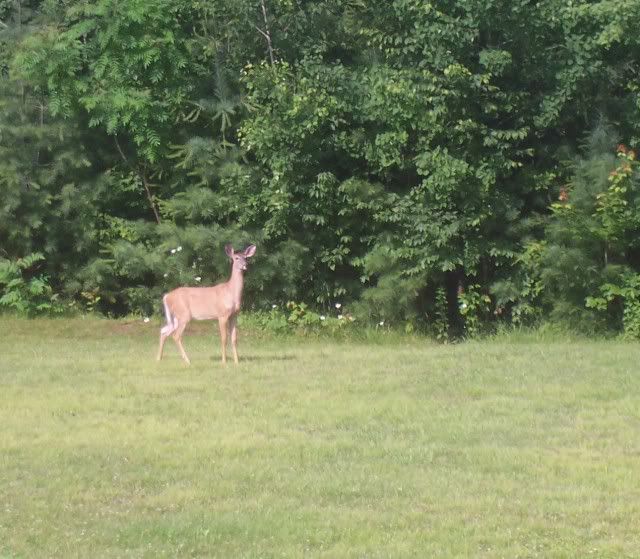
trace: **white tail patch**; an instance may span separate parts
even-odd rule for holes
[[[173,325],[167,325],[161,328],[161,334],[165,335],[169,335],[176,329],[176,325],[175,324]]]
[[[167,335],[171,334],[175,330],[176,330],[178,326],[178,322],[177,318],[173,317],[172,316],[167,304],[166,299],[166,294],[163,298],[163,303],[167,324],[161,328],[161,335]]]

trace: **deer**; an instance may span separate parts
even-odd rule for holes
[[[237,317],[241,307],[244,278],[244,273],[247,269],[247,260],[255,254],[256,246],[252,244],[239,252],[235,252],[231,244],[226,244],[225,251],[232,263],[230,280],[208,287],[179,287],[163,296],[163,305],[167,324],[161,328],[157,362],[162,359],[164,345],[167,338],[172,336],[177,345],[183,359],[189,366],[190,362],[182,343],[182,336],[191,319],[200,320],[218,319],[222,348],[222,363],[226,365],[227,334],[230,333],[234,362],[238,365],[237,340]]]

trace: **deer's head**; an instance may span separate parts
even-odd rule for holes
[[[233,269],[237,269],[243,272],[247,269],[247,259],[251,257],[255,254],[256,250],[256,245],[250,245],[243,250],[239,252],[235,252],[231,244],[226,244],[225,247],[225,251],[227,255],[232,262]]]

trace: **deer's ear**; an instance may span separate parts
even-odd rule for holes
[[[225,252],[229,258],[232,258],[234,254],[234,252],[233,248],[231,244],[226,244],[225,247]]]
[[[255,254],[256,250],[256,246],[254,245],[249,245],[244,251],[244,256],[248,258],[248,257],[252,257]]]

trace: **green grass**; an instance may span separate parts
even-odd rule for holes
[[[168,342],[163,363],[154,362],[159,324],[88,319],[28,321],[0,316],[0,557],[544,557],[640,557],[640,346],[632,343],[508,336],[487,341],[445,346],[414,338],[352,343],[300,338],[275,339],[241,329],[240,366],[220,365],[216,324],[200,324],[184,337],[193,365],[186,368],[172,342]]]

